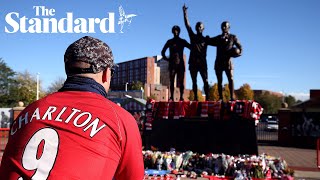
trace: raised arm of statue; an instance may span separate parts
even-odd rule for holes
[[[184,3],[183,9],[184,19],[185,25],[189,34],[193,32],[190,25],[187,14],[187,9],[188,9]]]

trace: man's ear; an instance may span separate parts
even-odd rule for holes
[[[107,68],[103,71],[102,76],[102,81],[103,83],[108,81],[108,76],[107,71],[108,73],[108,68]]]

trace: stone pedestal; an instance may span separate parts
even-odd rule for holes
[[[280,108],[278,112],[279,125],[278,138],[279,144],[285,146],[291,146],[293,141],[292,136],[292,130],[291,123],[292,125],[291,118],[291,110],[287,108]]]
[[[19,106],[15,107],[12,108],[13,112],[13,119],[15,120],[17,118],[21,111],[23,111],[25,107],[24,108],[24,104],[21,100],[20,102],[19,100],[18,105]]]

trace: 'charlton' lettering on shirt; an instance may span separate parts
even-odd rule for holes
[[[26,112],[23,117],[23,115],[20,115],[18,119],[14,121],[11,129],[11,135],[14,135],[18,130],[22,128],[22,126],[32,122],[34,119],[37,120],[53,120],[57,122],[61,122],[68,123],[73,120],[73,125],[78,128],[83,128],[84,132],[90,129],[91,129],[90,134],[91,138],[97,134],[100,130],[107,126],[107,125],[103,123],[99,128],[99,124],[100,120],[97,116],[92,122],[92,117],[91,113],[87,112],[82,112],[81,110],[74,108],[70,109],[73,111],[67,116],[66,120],[61,117],[65,115],[65,111],[69,108],[65,107],[64,107],[59,111],[57,111],[57,107],[53,106],[49,106],[45,113],[44,113],[42,117],[40,115],[40,111],[39,107],[35,109],[35,110],[31,116],[30,118],[29,116],[29,112]],[[80,117],[82,119],[81,122],[79,121]]]

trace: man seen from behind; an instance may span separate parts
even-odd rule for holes
[[[26,107],[14,121],[11,127],[9,138],[2,160],[0,170],[0,179],[9,180],[35,179],[52,180],[60,179],[107,180],[123,180],[127,179],[142,180],[144,175],[144,168],[142,156],[141,139],[136,122],[128,112],[106,98],[115,65],[112,52],[107,44],[96,38],[85,36],[71,44],[67,49],[64,56],[65,70],[68,78],[60,90],[37,101]]]

